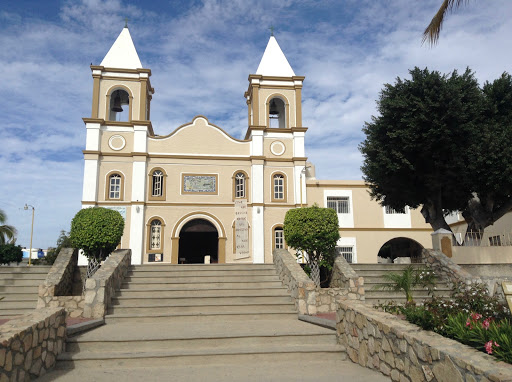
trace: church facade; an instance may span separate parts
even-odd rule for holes
[[[431,246],[430,229],[418,211],[408,209],[403,213],[384,208],[370,198],[364,181],[316,180],[314,166],[306,161],[305,140],[308,128],[302,125],[302,87],[305,77],[296,76],[275,38],[271,36],[256,73],[249,75],[249,83],[244,95],[248,108],[248,128],[244,139],[234,138],[203,116],[198,116],[166,135],[155,135],[150,118],[152,96],[151,71],[142,67],[128,29],[125,27],[99,66],[92,65],[93,88],[91,117],[84,119],[86,130],[84,177],[82,207],[98,206],[116,209],[122,214],[126,223],[120,248],[131,248],[133,264],[156,263],[201,263],[205,262],[232,263],[238,262],[263,263],[272,262],[272,249],[286,247],[283,232],[284,216],[289,209],[316,204],[335,209],[338,214],[341,235],[337,248],[350,262],[377,262],[377,255],[384,244],[399,240],[402,252]]]

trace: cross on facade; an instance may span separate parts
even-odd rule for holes
[[[124,28],[128,28],[128,23],[129,19],[126,17],[123,19],[125,20],[125,24]]]
[[[272,24],[270,28],[269,28],[271,32],[271,36],[274,36],[274,28]]]

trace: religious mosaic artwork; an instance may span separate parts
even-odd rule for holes
[[[196,193],[217,194],[217,175],[188,175],[184,174],[183,177],[183,193]]]

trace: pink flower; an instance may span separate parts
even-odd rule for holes
[[[488,354],[492,354],[493,341],[488,341],[484,346],[485,349]]]
[[[466,327],[470,327],[471,329],[471,322],[469,318],[469,316],[466,322]]]
[[[490,321],[492,320],[489,319],[485,319],[482,323],[482,327],[486,330],[488,330],[490,325]]]
[[[494,341],[494,346],[499,347],[500,347],[500,345]]]
[[[472,312],[471,317],[474,321],[480,320],[478,319],[482,318],[482,315],[477,313],[473,313]]]

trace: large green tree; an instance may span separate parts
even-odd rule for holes
[[[455,71],[445,76],[436,71],[422,70],[417,67],[410,71],[411,79],[397,79],[394,85],[386,84],[381,92],[377,105],[380,115],[363,127],[367,139],[359,146],[364,158],[362,169],[365,181],[369,184],[371,196],[383,204],[402,211],[406,205],[415,208],[420,207],[425,220],[436,230],[440,228],[450,229],[444,218],[446,211],[463,210],[472,197],[471,180],[468,176],[468,151],[478,139],[483,105],[482,92],[472,72],[468,68],[462,75]]]
[[[338,218],[336,213],[333,209],[327,208],[321,208],[316,205],[311,207],[291,209],[286,212],[284,223],[284,233],[287,244],[298,251],[307,253],[307,257],[311,270],[311,279],[320,287],[320,278],[319,265],[322,260],[328,268],[332,268],[332,264],[334,260],[336,242],[339,238],[339,231]]]
[[[501,77],[492,82],[486,82],[483,87],[483,94],[484,102],[482,122],[479,124],[478,139],[473,142],[472,148],[468,151],[470,155],[467,161],[468,166],[466,174],[471,181],[471,189],[473,196],[463,210],[463,215],[468,224],[468,230],[481,232],[512,209],[512,76],[504,72]]]
[[[0,245],[6,244],[9,243],[14,243],[15,241],[15,237],[17,233],[16,229],[13,226],[5,224],[7,221],[7,216],[4,211],[0,208]]]

